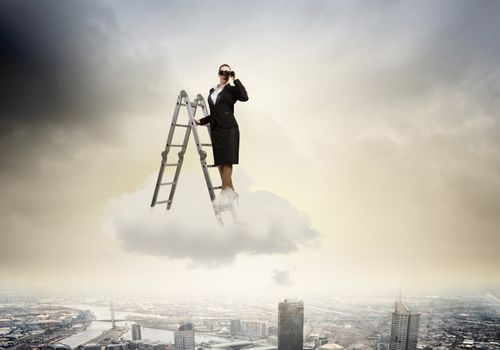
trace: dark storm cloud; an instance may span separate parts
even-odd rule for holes
[[[130,37],[122,30],[111,6],[101,1],[35,1],[0,1],[0,150],[0,227],[0,259],[2,263],[28,261],[24,256],[36,256],[38,260],[50,259],[57,255],[53,253],[54,245],[48,242],[58,241],[57,246],[72,245],[71,241],[78,236],[76,229],[63,228],[65,222],[75,222],[82,214],[73,208],[87,206],[86,214],[100,203],[91,201],[103,193],[102,188],[109,188],[115,185],[112,166],[114,160],[120,155],[116,150],[122,148],[124,125],[138,116],[144,121],[156,111],[166,86],[158,82],[168,80],[166,51],[149,43],[144,51],[134,46]],[[117,154],[104,163],[101,157],[105,154]],[[87,186],[82,184],[89,178],[95,179]]]
[[[148,100],[157,97],[151,90],[146,91],[152,77],[164,63],[162,53],[158,52],[156,57],[138,56],[129,48],[111,7],[100,1],[0,1],[0,74],[2,81],[0,88],[0,141],[3,147],[18,153],[34,144],[51,144],[50,132],[56,129],[66,132],[77,130],[95,139],[105,139],[113,124],[122,113],[148,112]],[[5,162],[4,154],[0,158]]]
[[[105,112],[106,104],[101,101],[109,86],[96,84],[103,68],[109,68],[109,55],[115,44],[117,29],[112,13],[98,2],[58,1],[48,1],[42,2],[21,0],[1,2],[0,21],[1,30],[0,45],[2,61],[0,73],[2,77],[0,113],[3,123],[45,122],[47,118],[62,121],[72,121],[83,116],[90,118],[97,117],[95,112]]]

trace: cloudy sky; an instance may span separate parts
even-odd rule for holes
[[[92,290],[121,288],[179,293],[273,293],[290,296],[341,289],[400,289],[438,289],[493,286],[500,284],[500,70],[500,20],[500,1],[215,1],[20,1],[0,2],[0,287],[32,288],[54,286]],[[240,213],[244,226],[217,229],[193,143],[189,145],[172,212],[149,204],[177,94],[184,88],[191,97],[206,92],[218,82],[217,69],[228,62],[248,91],[249,101],[234,105],[240,129],[240,163],[234,167],[233,183],[240,194]]]

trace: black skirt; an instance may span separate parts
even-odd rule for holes
[[[227,128],[223,128],[216,124],[211,131],[211,137],[213,153],[214,163],[215,165],[232,164],[238,164],[239,158],[239,130],[238,126],[234,127]]]

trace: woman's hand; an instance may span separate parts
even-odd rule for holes
[[[193,118],[195,122],[196,125],[200,125],[200,120],[196,118]]]

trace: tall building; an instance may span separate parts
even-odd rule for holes
[[[141,327],[139,324],[135,323],[133,324],[132,325],[131,331],[132,333],[132,340],[140,340],[142,339],[141,334]]]
[[[254,338],[259,338],[266,337],[267,335],[267,326],[265,322],[259,321],[242,321],[244,320],[240,321],[240,333],[247,336]]]
[[[174,331],[174,340],[175,350],[195,350],[195,336],[193,327],[191,323],[187,323],[181,325],[178,330]]]
[[[389,350],[416,350],[417,346],[418,332],[420,316],[420,313],[411,312],[408,307],[403,304],[400,297],[398,301],[395,304],[395,310],[392,314],[392,320],[390,341]]]
[[[303,350],[303,335],[304,313],[304,307],[303,302],[289,299],[285,299],[284,301],[279,303],[278,310],[278,350]]]
[[[235,334],[240,332],[241,328],[241,321],[238,319],[232,319],[230,322],[230,330],[232,334]]]

